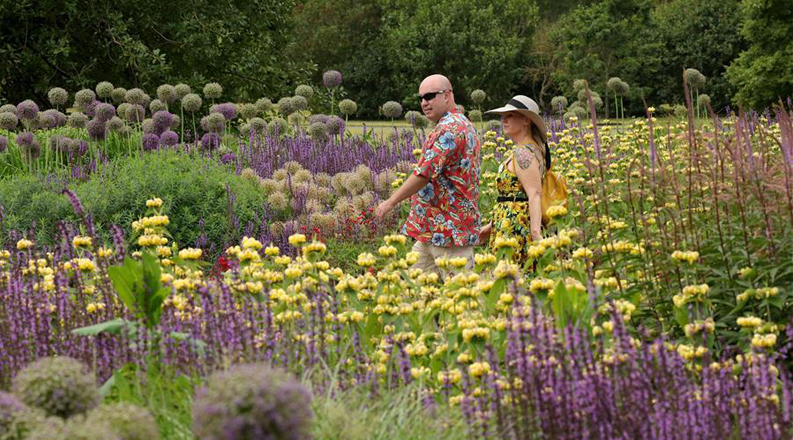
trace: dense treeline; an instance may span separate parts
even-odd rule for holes
[[[252,100],[265,96],[274,99],[292,95],[295,86],[306,81],[319,85],[322,71],[335,68],[345,76],[341,93],[359,102],[359,117],[376,117],[381,103],[394,99],[409,107],[417,107],[416,88],[422,76],[441,71],[453,78],[459,103],[470,105],[467,98],[472,89],[483,88],[490,97],[483,105],[494,104],[517,92],[530,94],[548,111],[552,97],[561,94],[574,102],[573,80],[583,77],[604,100],[603,112],[613,112],[614,93],[605,86],[610,78],[619,77],[631,87],[624,98],[626,113],[640,113],[645,105],[682,102],[682,71],[694,67],[708,79],[698,92],[709,95],[715,108],[741,104],[760,108],[793,94],[793,11],[785,0],[503,0],[497,3],[485,0],[252,0],[157,2],[150,0],[87,1],[83,0],[0,0],[0,101],[17,102],[31,97],[44,101],[48,88],[58,85],[72,91],[107,80],[124,87],[140,86],[151,90],[159,84],[183,82],[197,86],[213,80],[223,84],[225,99]]]

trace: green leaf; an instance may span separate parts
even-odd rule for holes
[[[110,321],[78,328],[71,331],[73,334],[83,336],[95,336],[101,333],[119,334],[123,329],[128,328],[130,333],[136,331],[136,325],[123,319],[119,318]]]
[[[688,311],[684,308],[678,307],[674,307],[675,314],[675,318],[679,326],[682,328],[689,323],[689,316]]]

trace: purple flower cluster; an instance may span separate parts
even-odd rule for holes
[[[226,121],[236,118],[237,114],[237,109],[235,104],[231,103],[224,103],[220,104],[213,105],[210,109],[210,113],[218,113],[222,114]]]

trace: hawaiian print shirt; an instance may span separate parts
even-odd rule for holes
[[[480,168],[480,143],[474,127],[466,117],[455,109],[444,114],[423,145],[422,154],[415,167],[414,174],[429,178],[429,183],[411,198],[411,210],[402,232],[418,241],[442,247],[459,246],[469,246],[477,244],[481,223],[478,207]]]

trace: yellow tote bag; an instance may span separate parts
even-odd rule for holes
[[[564,178],[555,174],[552,170],[548,170],[542,182],[541,198],[542,212],[542,224],[548,224],[551,219],[546,213],[549,207],[556,205],[567,207],[568,190]]]

